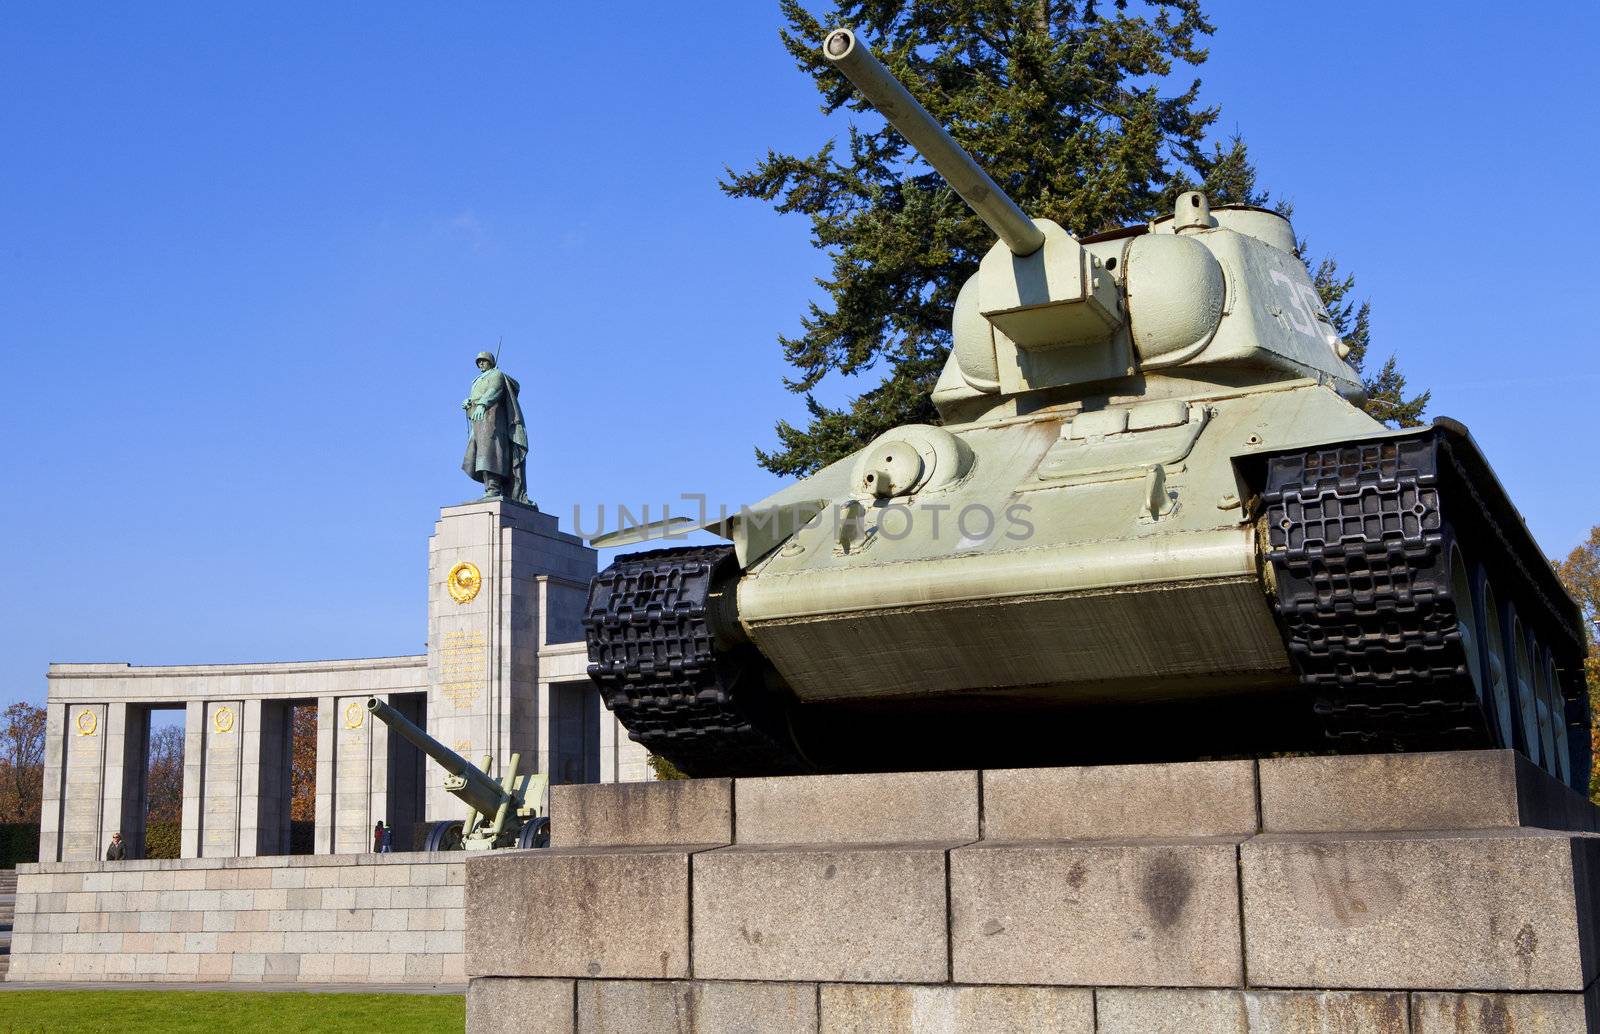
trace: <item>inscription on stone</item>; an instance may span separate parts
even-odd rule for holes
[[[458,710],[471,710],[483,692],[486,670],[486,637],[482,631],[453,631],[444,633],[439,649],[440,667],[439,677],[441,694]]]

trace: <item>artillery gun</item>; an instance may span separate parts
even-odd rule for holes
[[[467,804],[469,811],[465,820],[440,820],[431,824],[424,847],[429,851],[464,849],[473,850],[514,847],[547,847],[549,842],[549,819],[539,814],[538,802],[545,796],[547,777],[541,774],[519,774],[520,754],[512,753],[504,775],[498,782],[488,773],[493,759],[487,755],[480,770],[376,697],[368,697],[365,709],[438,763],[447,772],[443,788]]]
[[[823,52],[1000,238],[959,292],[952,320],[952,353],[931,395],[942,425],[905,425],[731,518],[658,523],[595,538],[597,547],[643,541],[700,527],[732,542],[623,555],[592,581],[585,620],[591,679],[634,739],[693,776],[1160,760],[1277,752],[1515,748],[1573,788],[1587,789],[1590,755],[1581,617],[1463,425],[1443,418],[1424,428],[1389,429],[1360,410],[1363,388],[1280,214],[1182,193],[1171,216],[1078,239],[1053,221],[1029,219],[846,28],[829,35]]]

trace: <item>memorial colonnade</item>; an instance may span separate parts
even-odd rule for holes
[[[102,857],[112,833],[121,831],[133,857],[144,856],[151,720],[162,711],[181,710],[184,730],[181,857],[235,857],[291,853],[291,763],[294,707],[316,708],[314,854],[370,852],[375,822],[392,828],[395,850],[409,849],[425,823],[464,816],[465,806],[441,790],[443,772],[417,749],[365,712],[367,697],[382,698],[442,743],[476,764],[491,756],[498,767],[513,753],[553,783],[632,781],[649,777],[644,755],[602,706],[588,678],[579,621],[596,554],[535,508],[494,499],[443,509],[429,542],[428,652],[398,657],[240,664],[135,666],[124,663],[60,663],[50,665],[40,861],[88,861]]]

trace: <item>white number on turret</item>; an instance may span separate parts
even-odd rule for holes
[[[1283,313],[1296,331],[1322,341],[1342,359],[1346,351],[1314,287],[1307,283],[1296,281],[1279,270],[1272,270],[1270,276],[1279,289],[1280,298],[1284,301]]]

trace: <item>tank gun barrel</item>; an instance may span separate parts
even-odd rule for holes
[[[506,796],[505,790],[491,777],[415,725],[391,706],[375,697],[369,697],[365,708],[374,716],[435,760],[449,774],[444,787],[482,815],[493,816],[500,808]]]
[[[883,64],[876,59],[848,28],[832,30],[823,44],[823,54],[921,154],[1016,256],[1030,255],[1044,245],[1044,235],[1033,222],[954,139],[935,120]]]

